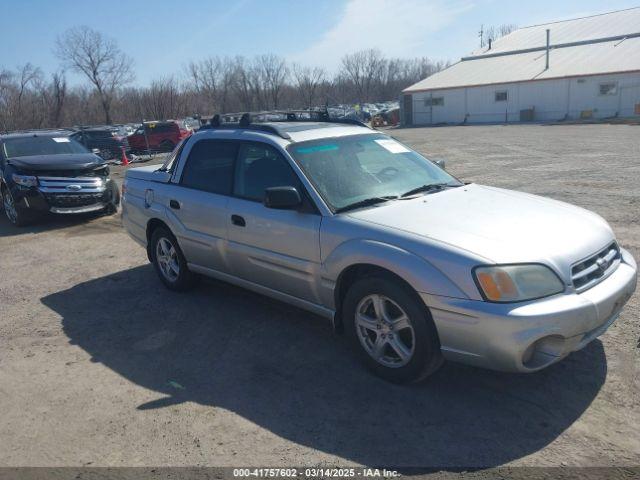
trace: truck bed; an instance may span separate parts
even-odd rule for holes
[[[163,165],[159,164],[154,165],[150,165],[128,169],[126,173],[126,179],[134,179],[146,181],[158,182],[163,183],[167,183],[170,177],[168,173],[163,171],[159,171],[159,168]]]

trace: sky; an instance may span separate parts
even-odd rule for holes
[[[189,62],[216,55],[250,55],[274,53],[294,62],[326,68],[330,72],[336,71],[344,54],[367,48],[378,48],[387,56],[408,58],[426,56],[436,60],[457,60],[479,46],[478,32],[481,26],[509,23],[524,26],[618,10],[640,5],[640,0],[529,0],[252,0],[205,0],[180,2],[172,0],[0,0],[2,23],[0,30],[0,68],[12,69],[29,62],[40,67],[47,75],[61,68],[52,51],[56,37],[70,27],[86,25],[116,39],[121,50],[134,59],[137,85],[145,85],[160,77],[180,76]],[[80,76],[69,74],[71,84],[81,81]]]

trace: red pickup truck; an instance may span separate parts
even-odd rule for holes
[[[186,128],[176,121],[156,121],[152,122],[146,122],[128,137],[129,147],[133,153],[160,152],[171,152],[179,142],[185,138],[191,135],[192,131]]]

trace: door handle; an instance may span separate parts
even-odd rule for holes
[[[180,205],[178,201],[171,199],[169,202],[169,206],[174,209],[178,210],[180,209]]]
[[[239,226],[244,227],[246,226],[246,222],[244,218],[243,217],[239,215],[234,214],[232,215],[231,216],[231,220],[233,224]]]

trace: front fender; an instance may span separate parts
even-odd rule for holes
[[[365,239],[353,239],[342,243],[331,252],[323,263],[322,284],[328,292],[323,292],[322,298],[325,304],[335,306],[333,294],[338,279],[341,273],[351,266],[361,264],[368,264],[388,270],[402,278],[418,292],[465,299],[469,298],[459,287],[440,270],[423,258],[411,252],[390,244],[378,241]]]

